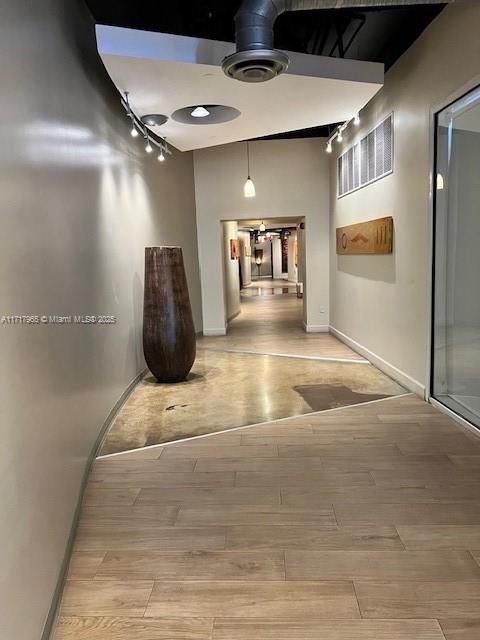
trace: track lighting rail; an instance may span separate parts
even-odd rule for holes
[[[171,156],[172,152],[167,143],[166,138],[158,136],[150,131],[137,115],[133,111],[129,102],[128,92],[125,92],[121,99],[121,103],[131,121],[132,125],[131,133],[132,137],[137,137],[140,135],[145,139],[146,143],[145,149],[147,153],[152,153],[154,146],[159,150],[158,160],[162,162],[166,159],[167,156]]]

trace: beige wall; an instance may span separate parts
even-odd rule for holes
[[[329,212],[328,159],[323,151],[326,143],[323,139],[258,141],[250,143],[251,173],[256,189],[256,198],[243,198],[243,185],[246,179],[247,161],[245,143],[237,143],[194,152],[197,221],[202,290],[204,332],[211,335],[225,333],[224,296],[222,278],[222,253],[219,238],[219,225],[221,220],[261,219],[298,216],[305,216],[306,226],[305,250],[306,254],[306,323],[309,331],[328,330],[329,318],[329,250],[328,246]]]
[[[238,226],[236,221],[226,221],[222,223],[223,253],[223,273],[224,293],[225,315],[228,322],[240,313],[240,295],[239,268],[238,259],[232,259],[231,254],[230,239],[238,239]]]
[[[190,292],[198,330],[201,322],[194,203],[192,154],[176,154],[164,166],[145,154],[141,140],[132,140],[119,98],[96,55],[93,24],[82,3],[75,0],[14,1],[0,0],[1,95],[0,142],[0,288],[1,314],[113,314],[119,319],[113,326],[51,325],[32,326],[0,324],[1,415],[2,451],[0,458],[0,615],[1,637],[10,640],[39,640],[54,593],[86,463],[104,421],[126,387],[144,367],[141,344],[143,255],[145,245],[181,245],[184,249]]]
[[[478,3],[461,3],[446,8],[387,74],[384,87],[361,113],[361,127],[355,131],[350,127],[344,136],[343,150],[347,148],[390,113],[394,112],[394,174],[339,200],[336,199],[335,156],[331,165],[331,326],[355,342],[375,363],[394,375],[411,389],[421,393],[426,382],[429,311],[429,192],[431,164],[431,109],[471,80],[480,70],[480,7]],[[336,256],[335,251],[335,228],[342,225],[392,214],[395,226],[394,253],[390,256]]]

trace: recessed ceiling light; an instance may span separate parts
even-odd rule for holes
[[[206,117],[210,115],[210,113],[206,108],[202,106],[199,106],[192,110],[191,115],[194,117],[198,118],[202,118]]]
[[[216,105],[208,104],[206,105],[195,105],[184,107],[175,111],[172,115],[173,120],[184,124],[195,125],[213,125],[228,122],[240,116],[240,111],[232,107],[224,105]]]

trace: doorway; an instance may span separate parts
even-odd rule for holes
[[[432,348],[431,396],[480,429],[480,218],[478,204],[480,200],[480,87],[436,113],[435,166],[436,186],[434,200],[434,246]]]

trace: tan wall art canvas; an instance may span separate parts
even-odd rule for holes
[[[393,252],[393,218],[390,216],[383,218],[377,219],[342,227],[336,229],[336,240],[337,254],[344,255],[367,254],[388,254]]]
[[[238,239],[230,239],[230,245],[231,259],[238,259],[240,256],[240,244]]]

